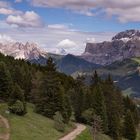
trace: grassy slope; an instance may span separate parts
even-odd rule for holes
[[[74,140],[93,140],[91,135],[88,129],[84,130],[86,131],[83,131],[81,135],[77,136],[78,137]],[[101,135],[100,133],[97,137],[98,140],[110,140],[112,139],[107,136],[102,134]]]
[[[135,140],[140,140],[140,127],[138,130],[137,139]]]
[[[33,107],[32,105],[28,105],[28,115],[27,113],[24,117],[18,116],[11,114],[8,115],[4,113],[5,111],[6,106],[4,105],[0,105],[0,110],[1,114],[2,114],[6,117],[7,117],[10,123],[11,129],[11,140],[47,140],[59,140],[57,139],[65,134],[57,131],[53,128],[54,123],[53,120],[51,120],[47,118],[33,112]],[[72,127],[73,129],[72,125],[70,125],[66,127],[66,133],[70,131],[71,131]]]
[[[87,129],[84,131],[78,136],[77,137],[75,140],[93,140],[91,135],[88,129]],[[113,140],[111,138],[106,135],[101,134],[97,136],[97,139],[100,140]],[[140,140],[140,129],[138,132],[137,139],[135,140]],[[122,139],[125,140],[127,139]]]

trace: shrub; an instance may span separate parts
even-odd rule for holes
[[[10,112],[18,115],[24,115],[26,113],[25,108],[25,107],[24,103],[19,100],[17,100],[13,105],[9,106],[9,108]]]
[[[65,130],[65,125],[63,121],[63,118],[60,112],[56,112],[53,118],[54,118],[54,127],[57,131],[64,132]]]

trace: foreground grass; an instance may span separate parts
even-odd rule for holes
[[[137,137],[137,139],[135,140],[140,140],[140,127],[137,132],[138,132]]]
[[[86,130],[81,133],[81,135],[77,136],[78,137],[74,140],[93,140],[93,139],[88,128]],[[97,137],[97,140],[110,140],[112,139],[107,136],[102,134],[101,135],[100,133]]]
[[[53,128],[54,124],[53,120],[47,118],[33,112],[33,105],[28,105],[28,113],[24,116],[23,117],[14,115],[12,114],[5,114],[6,106],[7,105],[0,105],[0,110],[1,114],[8,118],[10,124],[11,130],[10,134],[11,136],[11,140],[58,140],[59,138],[73,129],[73,125],[71,123],[70,125],[66,127],[65,133],[58,132],[58,131]]]
[[[88,128],[84,131],[78,136],[77,137],[75,140],[93,140],[93,139]],[[103,134],[99,134],[97,137],[97,140],[113,140],[108,136]],[[136,140],[140,140],[140,130],[139,128]],[[125,140],[127,139],[123,139],[121,140]]]

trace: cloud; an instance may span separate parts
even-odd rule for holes
[[[0,34],[0,43],[7,44],[5,43],[14,42],[16,41],[9,36],[2,34]]]
[[[22,11],[14,9],[13,7],[12,9],[11,3],[7,1],[0,1],[0,14],[7,15],[12,15],[21,14],[22,12]]]
[[[95,43],[95,38],[87,38],[86,42],[89,43]]]
[[[6,20],[6,24],[7,23],[11,25],[15,25],[19,27],[42,27],[43,25],[43,24],[39,15],[33,11],[27,11],[23,14],[15,15],[16,16],[12,15],[9,15]]]
[[[62,1],[54,0],[31,0],[31,4],[34,6],[44,7],[55,8],[62,8],[70,10],[77,13],[86,15],[87,16],[94,16],[102,14],[105,14],[112,17],[113,16],[117,17],[117,19],[121,22],[140,22],[140,0],[125,0],[121,1],[117,0],[60,0]]]
[[[15,3],[21,3],[23,1],[21,0],[15,0]]]
[[[58,8],[63,8],[74,11],[74,12],[82,14],[89,16],[93,16],[94,14],[90,11],[95,5],[92,1],[88,0],[87,1],[83,0],[63,0],[59,1],[55,0],[32,0],[31,2],[33,6],[45,7]]]
[[[13,9],[1,8],[0,8],[0,14],[6,15],[10,15],[13,14],[11,15],[20,14],[23,12]]]
[[[5,1],[0,1],[0,8],[9,8],[11,4],[9,2]]]
[[[64,48],[65,49],[70,48],[77,47],[77,44],[73,41],[69,39],[65,39],[61,41],[57,44],[57,47]]]
[[[83,53],[85,49],[87,40],[87,38],[91,40],[93,38],[95,38],[96,42],[100,42],[106,40],[106,41],[111,40],[112,36],[113,36],[117,33],[111,32],[82,32],[77,30],[71,29],[73,28],[67,29],[55,29],[49,28],[46,26],[43,28],[20,28],[10,27],[12,26],[8,24],[3,21],[0,21],[0,30],[1,34],[5,34],[9,36],[12,36],[13,39],[24,43],[28,41],[29,42],[34,42],[40,45],[40,47],[44,49],[48,52],[52,52],[53,53],[57,51],[55,50],[60,50],[57,52],[61,52],[61,47],[63,47],[67,53],[71,53],[77,55],[79,55]],[[69,44],[71,45],[68,45]],[[76,47],[73,47],[74,46]]]
[[[60,24],[52,24],[47,26],[49,27],[47,28],[54,29],[61,29],[59,30],[64,29],[69,29],[69,26],[68,25]]]

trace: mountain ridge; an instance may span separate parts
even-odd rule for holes
[[[121,32],[119,33],[114,36],[111,41],[106,41],[99,43],[87,43],[86,45],[85,52],[80,56],[84,59],[90,62],[102,65],[107,65],[119,60],[121,61],[125,59],[135,57],[139,57],[140,55],[140,31],[138,30],[127,30],[123,32]]]

